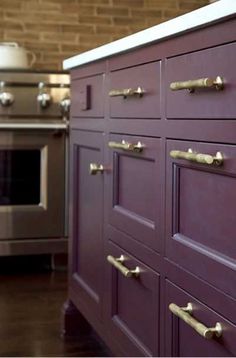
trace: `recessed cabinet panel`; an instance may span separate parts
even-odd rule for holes
[[[236,234],[235,218],[236,208],[236,147],[228,145],[199,143],[193,142],[168,141],[167,150],[167,221],[168,227],[166,245],[166,253],[168,257],[207,281],[212,282],[225,291],[236,296],[235,288],[236,282],[235,274],[236,264],[235,238]]]
[[[109,213],[109,221],[112,225],[129,234],[137,240],[150,247],[158,250],[159,246],[160,218],[160,209],[161,193],[160,182],[161,178],[160,163],[160,150],[161,143],[161,139],[122,135],[110,135],[109,141],[111,170],[108,174],[109,175],[110,189],[109,204],[110,208]]]
[[[186,119],[194,118],[199,119],[209,118],[210,119],[236,118],[236,105],[235,96],[236,74],[233,70],[235,62],[236,43],[225,45],[196,52],[168,59],[166,65],[166,95],[167,105],[166,103],[167,118]],[[172,86],[172,91],[169,87]],[[223,83],[221,86],[221,79]]]
[[[127,268],[131,271],[138,268],[139,272],[137,275],[126,277],[108,261],[105,263],[109,272],[109,302],[108,307],[109,323],[108,321],[109,328],[128,356],[157,356],[159,352],[159,275],[153,271],[148,267],[114,244],[108,244],[108,255],[114,259],[119,258],[122,254],[124,256],[123,267]]]
[[[104,117],[103,93],[103,89],[104,75],[100,74],[91,77],[81,78],[76,79],[72,80],[71,84],[72,90],[72,96],[71,117]]]
[[[227,320],[216,312],[174,284],[166,280],[166,333],[166,347],[165,356],[188,357],[192,356],[201,357],[226,357],[235,356],[236,352],[236,328],[235,324]],[[215,328],[219,328],[212,334],[209,332],[209,328]],[[227,304],[227,302],[222,302],[222,304]]]
[[[74,289],[78,292],[78,296],[82,303],[86,305],[97,316],[101,315],[102,278],[103,274],[102,263],[102,233],[103,211],[103,177],[101,173],[94,175],[90,175],[90,163],[102,164],[103,157],[102,153],[103,143],[103,135],[99,133],[94,133],[82,132],[74,130],[71,135],[71,163],[73,167],[72,179],[73,195],[72,204],[73,206],[72,211],[73,229],[71,234],[72,238],[73,255],[72,260],[72,278]]]
[[[118,117],[133,118],[160,118],[160,67],[160,62],[155,62],[146,64],[124,69],[118,70],[110,73],[109,97],[110,99],[110,116],[114,118]]]

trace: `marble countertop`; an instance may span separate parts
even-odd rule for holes
[[[63,67],[65,71],[94,61],[120,53],[151,43],[157,42],[164,39],[214,22],[236,13],[236,0],[221,0],[173,19],[149,28],[96,48],[74,56],[63,61]]]

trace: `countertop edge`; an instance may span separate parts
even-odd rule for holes
[[[198,9],[160,24],[151,27],[136,33],[96,48],[74,56],[63,61],[63,69],[67,70],[117,54],[148,44],[159,41],[202,26],[210,24],[216,21],[227,17],[236,13],[236,0],[220,0],[220,1],[210,4]]]

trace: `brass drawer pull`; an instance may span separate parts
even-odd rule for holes
[[[123,142],[114,142],[112,141],[108,142],[108,147],[114,149],[121,149],[126,151],[139,152],[137,153],[142,152],[145,147],[140,141],[136,144],[131,143],[127,142],[124,140],[121,141]]]
[[[174,82],[173,81],[170,85],[170,89],[174,91],[186,89],[193,93],[196,88],[214,88],[217,90],[222,90],[224,87],[223,77],[218,76],[214,79],[210,78],[204,78],[193,80]]]
[[[221,165],[223,164],[223,156],[221,152],[217,152],[215,156],[209,155],[207,154],[197,153],[193,151],[191,150],[193,149],[188,149],[188,151],[186,152],[178,150],[174,150],[170,151],[170,156],[175,159],[183,159],[203,164],[220,166]]]
[[[104,167],[101,163],[100,165],[95,163],[90,163],[89,167],[89,171],[90,175],[96,175],[98,173],[103,173],[104,171]]]
[[[123,265],[123,263],[125,260],[125,259],[124,255],[122,255],[118,258],[113,257],[112,255],[108,255],[107,257],[107,261],[113,266],[124,276],[128,278],[133,277],[138,277],[140,274],[140,268],[137,266],[134,270],[130,270]]]
[[[109,91],[109,95],[110,97],[123,96],[125,98],[129,97],[134,96],[142,97],[145,92],[145,90],[139,86],[135,89],[131,88],[123,89],[117,89],[111,90]]]
[[[191,327],[199,334],[206,339],[212,339],[214,336],[219,337],[222,335],[222,328],[221,324],[217,322],[215,326],[216,327],[209,328],[204,325],[191,316],[193,308],[191,303],[188,303],[187,307],[180,307],[173,303],[172,302],[169,306],[169,310],[176,316],[178,317]]]

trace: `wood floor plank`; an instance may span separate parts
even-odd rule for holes
[[[101,342],[93,335],[85,337],[76,337],[64,340],[61,336],[60,327],[62,306],[66,299],[67,293],[67,272],[31,272],[29,268],[28,272],[18,272],[13,270],[9,273],[0,271],[0,315],[1,319],[0,332],[1,341],[0,348],[0,356],[11,357],[62,357],[93,357],[108,356],[108,352]]]

